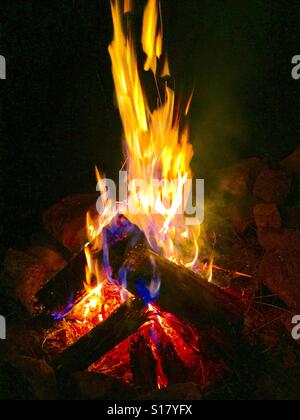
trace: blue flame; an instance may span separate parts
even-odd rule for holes
[[[146,284],[145,280],[141,278],[136,281],[136,289],[139,295],[143,300],[145,304],[146,305],[151,304],[156,302],[159,296],[160,288],[160,278],[158,277],[154,277],[149,285]]]
[[[130,265],[129,263],[125,263],[120,269],[118,273],[118,278],[120,286],[121,286],[126,289],[128,289],[128,274],[130,270]]]
[[[66,306],[65,306],[57,311],[58,312],[54,312],[50,315],[54,318],[55,321],[62,321],[67,314],[74,308],[74,304],[72,303],[70,303]]]
[[[107,236],[107,229],[103,229],[102,235],[103,241],[103,264],[106,275],[108,280],[112,283],[113,283],[112,273],[112,269],[110,264],[109,251]]]

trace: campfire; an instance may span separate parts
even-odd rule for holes
[[[267,260],[274,242],[283,242],[274,232],[281,229],[280,215],[276,206],[290,192],[293,168],[299,165],[299,152],[284,161],[281,170],[270,169],[266,161],[255,159],[245,162],[222,177],[222,189],[233,196],[247,197],[249,189],[267,203],[255,203],[254,218],[249,221],[234,207],[232,224],[241,235],[251,237],[254,245],[236,265],[233,257],[224,269],[221,261],[216,261],[215,246],[224,233],[219,232],[209,235],[204,228],[204,200],[203,181],[192,179],[193,148],[189,138],[188,119],[193,93],[184,102],[176,95],[167,57],[164,52],[163,16],[157,0],[148,0],[143,17],[141,36],[142,54],[138,54],[140,42],[134,36],[131,19],[132,2],[112,0],[111,7],[114,32],[113,40],[109,47],[115,91],[115,97],[122,121],[124,161],[120,163],[121,171],[118,187],[96,168],[97,195],[72,196],[51,208],[43,215],[47,234],[47,246],[34,246],[26,253],[9,251],[6,261],[6,272],[18,282],[8,287],[27,310],[26,327],[38,337],[38,355],[46,360],[53,375],[61,384],[82,372],[115,381],[120,390],[129,389],[144,396],[180,384],[193,384],[197,398],[210,389],[233,380],[238,384],[247,382],[249,374],[245,364],[252,350],[246,330],[258,289],[251,251],[256,259],[263,258],[262,248],[268,248],[261,264],[267,296],[274,290]],[[282,300],[265,304],[291,315],[291,307],[288,293],[274,291]],[[269,186],[275,178],[278,188],[274,193],[264,184],[269,175]],[[149,93],[143,82],[145,77],[152,81],[153,92]],[[287,242],[290,234],[281,232]],[[300,241],[295,232],[295,244]],[[14,343],[14,352],[20,343]]]
[[[183,382],[190,381],[204,387],[210,379],[204,367],[204,346],[201,334],[205,329],[220,328],[228,344],[233,345],[233,335],[230,329],[238,326],[242,316],[241,305],[231,297],[211,284],[213,268],[212,261],[200,264],[199,240],[201,229],[201,221],[184,213],[184,206],[191,195],[192,186],[190,165],[193,154],[186,122],[192,96],[182,111],[174,91],[168,86],[169,68],[168,61],[163,52],[163,27],[157,0],[150,0],[145,8],[142,33],[142,45],[146,58],[143,70],[152,72],[154,85],[157,89],[157,105],[152,112],[141,81],[135,45],[128,20],[126,26],[121,2],[112,1],[114,38],[109,48],[118,106],[123,124],[125,159],[123,174],[126,180],[125,198],[116,202],[108,181],[96,170],[98,190],[100,194],[97,204],[98,214],[88,212],[86,230],[88,241],[80,257],[80,265],[85,255],[85,281],[73,283],[79,285],[77,292],[56,300],[55,285],[49,284],[38,295],[40,303],[47,307],[57,321],[65,320],[74,337],[74,343],[55,359],[55,367],[66,374],[89,368],[93,371],[109,373],[122,381],[140,385],[149,390],[167,387],[171,381]],[[44,341],[47,346],[57,337],[50,336]],[[47,303],[48,296],[55,296],[52,306]],[[222,367],[224,357],[216,364]]]

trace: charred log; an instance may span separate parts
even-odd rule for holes
[[[84,293],[83,288],[83,282],[85,278],[85,272],[86,260],[85,251],[83,250],[73,258],[69,263],[67,267],[55,276],[37,293],[36,298],[38,305],[43,307],[50,313],[56,312],[60,310],[65,306],[69,306],[78,302],[82,297]],[[110,229],[106,229],[106,234],[109,250],[109,263],[112,268],[113,276],[117,277],[118,271],[126,259],[130,251],[137,242],[144,243],[144,236],[135,226],[130,224],[125,218],[120,216],[115,223],[116,233],[114,228]],[[94,258],[103,263],[104,259],[103,250],[94,252]],[[90,248],[93,249],[93,243]]]
[[[137,293],[136,286],[142,279],[146,289],[148,284],[150,284],[153,273],[153,259],[161,281],[161,287],[156,303],[163,311],[171,313],[183,320],[193,325],[200,330],[207,327],[216,327],[224,331],[231,332],[238,329],[242,325],[243,317],[243,305],[241,301],[222,290],[191,270],[179,266],[148,250],[149,251],[142,251],[130,256],[133,269],[130,275],[129,288],[131,292]]]
[[[145,307],[141,299],[129,300],[125,305],[123,305],[106,320],[99,324],[87,334],[74,344],[67,349],[53,361],[53,366],[59,373],[68,374],[83,371],[92,365],[96,362],[109,351],[116,347],[120,343],[137,331],[146,321]]]
[[[133,378],[135,385],[148,392],[153,391],[157,389],[156,368],[157,363],[152,353],[149,343],[147,343],[143,334],[139,334],[132,337],[130,341],[130,349],[131,369],[133,374]]]

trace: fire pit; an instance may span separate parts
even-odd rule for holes
[[[199,248],[200,220],[194,217],[191,222],[184,212],[184,205],[190,194],[190,163],[193,153],[186,128],[181,129],[180,114],[176,114],[176,99],[174,91],[166,83],[163,94],[158,83],[158,77],[169,77],[168,61],[163,55],[163,35],[157,1],[150,0],[145,9],[142,34],[142,46],[147,58],[143,69],[153,73],[158,92],[158,107],[151,111],[142,87],[134,45],[130,31],[130,23],[124,31],[123,12],[119,2],[111,2],[114,30],[114,40],[109,48],[118,104],[124,129],[125,168],[124,176],[130,185],[125,192],[125,197],[117,203],[112,195],[114,187],[96,171],[100,198],[97,203],[98,215],[94,218],[90,212],[87,217],[87,230],[88,242],[78,260],[79,268],[73,271],[78,278],[71,281],[68,295],[57,294],[56,279],[46,285],[38,294],[38,302],[46,307],[57,321],[66,318],[69,326],[78,339],[55,359],[53,363],[57,371],[69,374],[89,368],[96,363],[96,370],[100,371],[103,365],[107,367],[108,361],[98,360],[111,350],[110,358],[115,359],[115,347],[121,343],[123,357],[119,359],[118,370],[111,360],[110,365],[118,378],[151,389],[167,387],[169,383],[168,372],[177,365],[176,373],[170,373],[179,383],[191,379],[200,386],[205,383],[201,350],[201,338],[191,325],[202,331],[219,327],[228,349],[222,342],[217,345],[227,358],[236,343],[236,329],[242,325],[242,309],[238,301],[210,283],[211,264],[207,267],[209,274],[199,268]],[[82,264],[83,254],[86,260],[84,292],[81,285]],[[158,67],[164,57],[163,73],[159,76]],[[191,97],[185,107],[186,117],[191,103]],[[142,377],[144,368],[148,372],[146,380]],[[168,198],[169,206],[164,205]]]
[[[222,209],[216,201],[214,210],[224,215],[223,231],[203,226],[203,182],[192,180],[191,164],[193,149],[189,140],[188,117],[193,95],[182,106],[172,87],[168,60],[163,51],[163,22],[157,0],[149,0],[144,11],[141,43],[145,57],[144,71],[150,73],[157,93],[157,105],[152,107],[147,96],[130,20],[131,2],[113,1],[111,5],[114,31],[114,38],[109,48],[117,102],[124,129],[124,160],[118,188],[96,169],[98,195],[71,196],[49,209],[43,216],[43,234],[24,252],[11,250],[7,253],[2,283],[10,294],[4,303],[13,313],[7,346],[3,351],[7,362],[2,368],[2,375],[14,376],[25,398],[78,398],[101,399],[113,398],[115,392],[123,398],[156,398],[157,392],[170,391],[169,398],[201,399],[205,396],[214,398],[225,392],[227,398],[244,398],[251,391],[255,395],[256,390],[252,373],[253,366],[265,362],[264,353],[259,346],[260,339],[271,348],[276,333],[290,322],[300,303],[297,264],[300,249],[299,218],[296,209],[288,208],[290,227],[284,226],[281,207],[292,190],[294,175],[300,171],[299,151],[276,167],[261,159],[251,159],[221,173],[219,189],[229,199]],[[299,351],[287,332],[291,348],[286,364],[296,365]],[[260,333],[270,326],[275,327],[270,337],[261,337]],[[286,251],[292,240],[295,255]],[[229,226],[236,233],[230,236],[224,229]],[[291,278],[298,282],[294,287],[287,284]]]

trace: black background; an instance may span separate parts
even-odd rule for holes
[[[1,54],[7,58],[7,81],[0,81],[3,98],[1,152],[2,209],[1,220],[1,253],[10,246],[19,247],[25,244],[41,218],[42,211],[68,194],[95,191],[94,168],[95,163],[110,177],[115,177],[121,163],[121,123],[113,102],[113,86],[107,49],[112,36],[109,0],[64,0],[54,1],[12,0],[5,6],[1,30]],[[166,43],[173,73],[179,92],[189,92],[195,84],[195,97],[191,112],[191,135],[196,151],[194,166],[195,173],[208,179],[214,175],[216,169],[237,159],[257,155],[278,159],[288,154],[298,145],[300,106],[298,101],[300,84],[291,79],[291,57],[300,53],[299,33],[300,29],[299,1],[267,0],[161,0],[164,14]]]

